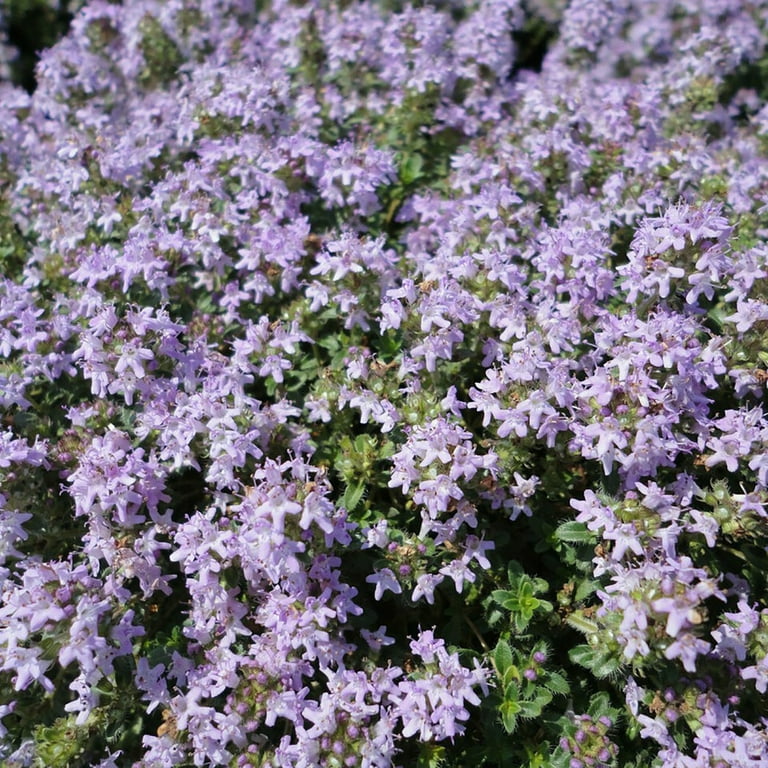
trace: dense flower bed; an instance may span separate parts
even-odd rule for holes
[[[0,764],[5,768],[220,766],[288,768],[699,766],[767,766],[768,659],[768,424],[763,405],[768,369],[768,3],[763,0],[484,0],[410,5],[393,1],[95,0],[78,9],[65,36],[41,54],[32,95],[10,83],[12,46],[0,43]]]

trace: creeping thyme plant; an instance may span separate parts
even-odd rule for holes
[[[71,3],[0,1],[0,448],[0,765],[4,768],[257,768],[568,768],[768,766],[768,416],[768,0],[476,0],[472,2],[173,0]],[[26,89],[19,64],[18,20],[46,11],[57,19]]]

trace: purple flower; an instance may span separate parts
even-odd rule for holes
[[[464,582],[474,583],[476,579],[475,575],[468,567],[467,563],[463,559],[458,559],[452,561],[447,565],[439,569],[439,573],[452,578],[455,584],[456,590],[460,594],[463,590]]]
[[[389,590],[396,594],[402,594],[402,588],[395,575],[391,569],[387,568],[383,568],[366,577],[366,582],[375,584],[375,591],[374,596],[377,601],[381,599],[385,591]]]
[[[667,614],[666,633],[672,637],[677,637],[681,629],[691,625],[695,614],[695,603],[683,596],[672,598],[660,598],[653,601],[652,606],[656,611]]]
[[[423,597],[430,605],[434,605],[434,590],[444,579],[444,574],[439,574],[423,573],[416,580],[416,585],[411,596],[412,601],[416,602]]]
[[[485,551],[495,549],[495,543],[491,541],[484,541],[473,535],[468,535],[465,541],[465,550],[463,558],[467,563],[471,562],[474,558],[483,569],[489,569],[492,565],[485,555]]]
[[[394,644],[395,642],[395,638],[386,635],[386,627],[382,625],[378,629],[373,632],[365,629],[361,629],[361,635],[368,645],[374,652],[379,651],[382,647]]]
[[[615,542],[611,554],[611,558],[617,561],[623,558],[627,550],[631,550],[635,555],[639,556],[643,555],[644,551],[640,536],[633,523],[624,523],[603,532],[603,539]]]
[[[712,647],[709,643],[690,634],[685,633],[668,646],[664,652],[664,656],[668,659],[680,658],[686,671],[690,673],[696,673],[696,660],[699,655],[707,654]]]
[[[755,687],[760,694],[765,694],[768,689],[768,656],[764,656],[758,660],[757,664],[746,667],[741,670],[741,675],[743,679],[751,679],[755,681]]]

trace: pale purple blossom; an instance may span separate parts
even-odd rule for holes
[[[486,647],[510,632],[509,616],[485,613],[471,628],[459,613],[485,612],[490,590],[504,589],[509,559],[561,564],[545,600],[558,593],[560,613],[537,612],[532,627],[552,629],[554,647],[568,617],[622,665],[599,686],[616,702],[630,667],[645,691],[630,678],[624,695],[647,757],[668,768],[766,762],[765,724],[752,716],[767,684],[761,601],[750,576],[764,544],[768,426],[763,410],[768,253],[764,241],[767,112],[758,86],[732,91],[733,76],[760,67],[765,55],[765,3],[608,0],[563,2],[317,3],[158,2],[118,3],[82,2],[62,40],[40,55],[33,94],[0,81],[0,258],[5,272],[0,281],[0,668],[7,686],[0,707],[9,748],[0,747],[0,761],[32,765],[36,745],[13,709],[43,692],[51,714],[87,726],[117,679],[126,703],[175,726],[134,738],[135,768],[262,762],[294,768],[334,765],[392,768],[402,757],[442,746],[455,763],[465,729],[478,744],[474,708],[489,691]],[[685,674],[649,717],[654,673],[670,679]],[[457,622],[408,636],[422,616],[441,617],[446,603]],[[548,30],[541,61],[530,61],[530,29]],[[129,758],[107,749],[88,758],[106,768]],[[545,682],[547,668],[522,671],[523,685]],[[0,80],[12,73],[4,37],[0,42]],[[607,738],[593,757],[602,766],[614,758]],[[546,709],[553,723],[568,704],[556,696]],[[579,543],[548,538],[564,522]],[[745,703],[720,695],[727,678]],[[509,644],[525,653],[531,639],[513,636]],[[690,717],[678,717],[683,688]],[[511,740],[511,760],[527,745]],[[567,658],[557,646],[546,664]],[[61,682],[64,697],[46,696]]]
[[[390,591],[396,594],[402,594],[402,588],[400,584],[392,570],[388,568],[383,568],[366,577],[366,582],[375,585],[375,589],[374,596],[377,601],[381,599],[386,591]]]

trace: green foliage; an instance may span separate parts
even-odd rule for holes
[[[570,660],[592,672],[596,677],[601,678],[608,677],[619,669],[620,665],[620,661],[611,653],[611,651],[601,647],[596,648],[586,644],[582,644],[572,648],[569,652],[569,656]]]
[[[142,85],[148,88],[155,88],[166,85],[176,77],[178,68],[183,60],[181,53],[175,43],[154,16],[146,13],[139,25],[139,31],[142,37],[140,45],[145,61],[145,66],[139,75],[139,80]]]
[[[514,34],[514,40],[517,47],[515,59],[515,66],[517,70],[531,70],[539,71],[545,54],[551,44],[557,36],[557,23],[562,12],[562,7],[557,8],[558,0],[551,0],[551,2],[534,4],[533,13],[526,18],[523,24]],[[550,12],[546,14],[541,12],[546,10]],[[549,5],[549,10],[545,7]]]
[[[51,46],[65,34],[74,13],[81,4],[81,0],[60,0],[54,3],[47,0],[5,0],[3,5],[8,41],[18,52],[18,56],[10,62],[12,82],[30,92],[34,90],[35,84],[34,70],[40,51]]]
[[[508,577],[509,589],[494,590],[491,594],[492,600],[510,613],[510,620],[515,632],[523,633],[537,612],[551,612],[554,608],[550,602],[535,596],[548,590],[550,585],[542,578],[534,578],[523,572],[519,563],[513,562],[509,564]]]
[[[0,194],[0,275],[12,279],[18,276],[23,266],[27,249],[27,244],[11,217],[9,201],[5,195]],[[0,157],[0,172],[2,160]]]
[[[496,695],[500,700],[498,707],[504,729],[509,735],[515,731],[520,720],[538,718],[556,693],[566,694],[569,689],[564,678],[557,673],[552,679],[538,681],[538,674],[533,666],[529,666],[526,671],[521,669],[521,665],[524,661],[520,652],[514,653],[506,640],[499,640],[493,654],[493,661],[499,685]]]
[[[369,507],[360,508],[369,487],[381,489],[387,485],[381,482],[388,476],[389,468],[386,460],[394,454],[395,446],[391,441],[371,434],[363,433],[353,438],[344,434],[339,441],[332,463],[333,471],[340,479],[343,490],[339,502],[351,513],[355,513],[355,519],[364,519]]]
[[[591,532],[584,523],[573,521],[565,521],[555,530],[554,535],[559,541],[568,543],[585,544],[596,543],[598,538],[595,533]]]
[[[87,723],[81,726],[76,726],[74,715],[56,721],[51,727],[38,726],[34,732],[36,755],[36,763],[35,768],[74,768],[74,766],[83,766],[87,758],[87,747],[94,729],[92,723]],[[90,720],[95,720],[96,713],[92,713]]]
[[[442,745],[433,743],[425,743],[420,746],[419,753],[416,764],[416,768],[442,768],[445,764],[445,758],[447,751],[446,747]]]
[[[98,707],[91,712],[84,723],[77,724],[75,714],[60,718],[49,725],[39,725],[34,728],[33,735],[35,754],[33,768],[88,768],[104,754],[105,747],[116,750],[133,742],[141,735],[145,727],[140,708],[136,706],[137,702],[122,700],[111,705]]]
[[[712,76],[702,76],[692,80],[688,88],[685,100],[670,118],[665,122],[665,134],[670,137],[682,134],[687,132],[706,135],[707,131],[715,130],[713,123],[708,123],[699,119],[698,116],[711,110],[718,103],[719,95],[718,83]]]

